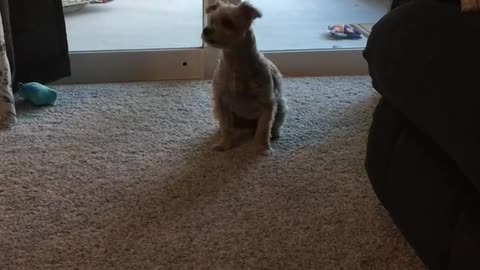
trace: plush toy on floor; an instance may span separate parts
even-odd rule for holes
[[[31,103],[36,106],[51,106],[55,104],[57,97],[57,92],[54,90],[46,86],[36,82],[30,82],[32,83],[19,84],[18,95]]]
[[[352,26],[345,24],[343,25],[338,25],[328,26],[328,32],[334,37],[340,39],[361,39],[362,37],[361,33],[357,32]]]

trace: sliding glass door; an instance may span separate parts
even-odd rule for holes
[[[173,79],[197,79],[208,78],[212,73],[218,54],[218,50],[204,46],[200,36],[205,20],[204,10],[213,0],[63,0],[72,64],[73,76],[65,81],[74,82],[108,82]],[[263,51],[279,65],[285,75],[336,75],[361,73],[366,71],[366,66],[361,56],[361,51],[365,45],[368,35],[368,28],[389,10],[387,0],[341,0],[337,1],[321,0],[251,0],[263,13],[263,17],[255,22],[254,27],[259,49]],[[354,35],[344,35],[349,28],[354,30]],[[348,29],[333,28],[335,26]]]
[[[200,36],[203,26],[203,15],[204,5],[203,0],[141,0],[62,0],[63,2],[72,66],[72,77],[61,81],[66,83],[99,82],[114,82],[173,79],[202,79],[204,72],[203,59],[204,54],[203,43]]]
[[[177,0],[173,1],[163,0],[104,0],[94,1],[62,0],[67,6],[77,2],[78,9],[65,12],[66,21],[69,37],[70,50],[73,52],[86,51],[124,51],[170,49],[201,48],[203,45],[199,37],[202,27],[203,13],[203,4],[201,0],[194,1],[190,0]]]
[[[388,2],[384,0],[304,0],[300,1],[296,0],[251,0],[249,1],[265,12],[265,17],[256,23],[256,31],[260,50],[272,51],[291,50],[348,49],[354,49],[363,48],[366,44],[366,36],[358,31],[358,35],[354,33],[350,36],[338,35],[334,35],[329,31],[329,27],[340,26],[354,29],[358,26],[371,24],[376,22],[387,12]]]

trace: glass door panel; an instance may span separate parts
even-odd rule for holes
[[[381,17],[385,15],[389,8],[389,0],[295,0],[251,0],[250,2],[262,11],[264,16],[255,22],[254,28],[256,33],[259,49],[266,51],[289,50],[347,49],[358,48],[363,48],[366,44],[366,35],[361,34],[363,29],[356,29],[360,27],[369,27],[378,21]],[[347,25],[358,31],[360,38],[352,39],[332,36],[329,32],[327,27],[335,25]]]
[[[203,24],[203,5],[202,0],[112,0],[61,0],[63,1],[70,51],[74,52],[83,51],[107,51],[167,49],[199,48],[203,46],[200,37]]]

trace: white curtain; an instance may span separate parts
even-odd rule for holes
[[[11,75],[10,66],[7,55],[5,38],[2,19],[0,14],[0,129],[4,129],[9,127],[16,122],[16,114],[14,101],[14,97],[12,93],[12,80]]]

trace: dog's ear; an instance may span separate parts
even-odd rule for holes
[[[253,20],[262,17],[262,13],[256,8],[251,4],[248,2],[241,2],[238,6],[239,9],[243,16]]]
[[[218,9],[223,2],[222,2],[218,0],[216,1],[214,1],[216,2],[210,5],[206,8],[206,14],[208,14]]]

